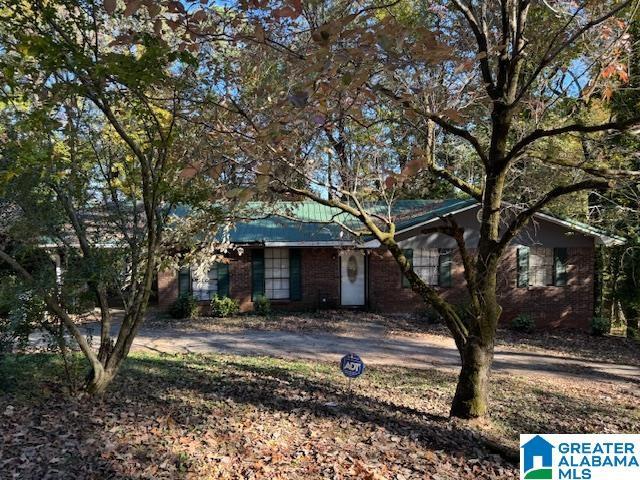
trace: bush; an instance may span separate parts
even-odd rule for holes
[[[9,313],[8,316],[0,318],[0,354],[5,353],[9,353],[16,349],[22,350],[27,347],[29,340],[29,335],[37,329],[46,327],[47,319],[45,305],[42,299],[30,290],[26,290],[19,293],[14,299],[14,304]]]
[[[591,323],[591,331],[592,335],[598,336],[602,336],[609,333],[611,325],[609,320],[605,318],[601,317],[593,317]]]
[[[180,295],[171,307],[169,312],[172,317],[177,319],[190,318],[197,316],[198,310],[198,302],[191,294],[186,293],[181,295]]]
[[[67,295],[66,304],[68,313],[75,314],[84,314],[93,310],[96,305],[95,295],[93,291],[85,290],[84,291],[74,292],[74,295]]]
[[[16,297],[18,293],[18,283],[15,277],[11,275],[0,275],[0,317],[7,318],[9,315],[16,302]]]
[[[16,336],[14,331],[12,322],[8,318],[0,316],[0,361],[3,354],[12,352],[16,341]]]
[[[627,325],[627,332],[626,334],[627,338],[635,340],[640,340],[640,330],[637,329],[632,326]]]
[[[256,314],[266,316],[271,313],[271,302],[267,297],[262,295],[256,298],[254,302],[254,310]]]
[[[228,317],[237,314],[239,311],[239,304],[237,300],[224,296],[215,295],[211,300],[210,307],[211,315],[215,317]]]
[[[431,324],[437,324],[442,323],[442,318],[440,314],[432,307],[429,306],[420,312],[420,318],[425,322],[430,325]]]
[[[511,328],[516,331],[529,333],[534,331],[535,327],[535,323],[530,314],[520,314],[514,318],[511,322]]]

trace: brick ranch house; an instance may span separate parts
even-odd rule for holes
[[[356,239],[332,220],[339,211],[311,202],[280,202],[273,214],[237,223],[230,233],[230,241],[240,249],[229,257],[228,264],[217,264],[209,273],[208,281],[202,283],[191,277],[189,268],[158,272],[158,303],[161,308],[168,308],[182,292],[193,295],[205,305],[214,294],[236,298],[243,312],[251,311],[256,298],[263,295],[270,299],[274,310],[309,310],[327,308],[359,308],[388,313],[412,312],[426,310],[424,303],[409,287],[392,256],[375,241]],[[608,235],[587,225],[540,213],[512,243],[503,258],[498,288],[504,311],[501,321],[506,322],[522,313],[531,315],[539,328],[588,328],[594,311],[595,249],[598,244],[610,245],[622,243],[622,239]],[[453,239],[439,233],[425,234],[424,230],[438,225],[449,215],[464,229],[467,247],[471,250],[476,246],[479,234],[479,204],[474,200],[399,200],[393,205],[392,214],[397,226],[397,238],[420,276],[454,303],[465,303],[466,290],[462,264]],[[341,222],[348,226],[346,214],[340,215]],[[265,210],[255,205],[255,212]]]

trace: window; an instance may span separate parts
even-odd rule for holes
[[[264,251],[265,269],[265,296],[270,299],[289,299],[290,293],[290,277],[289,250],[285,248],[271,248]]]
[[[179,295],[189,294],[190,290],[191,278],[190,267],[182,267],[179,271],[178,281]]]
[[[544,286],[553,285],[554,253],[552,248],[537,247],[531,247],[529,253],[529,286]]]
[[[427,285],[445,287],[452,287],[452,263],[453,251],[449,249],[427,248],[423,249],[406,249],[403,250],[404,255],[412,266],[414,271]],[[402,275],[402,287],[407,289],[410,285],[406,276]]]
[[[517,287],[524,288],[531,286],[566,286],[568,283],[568,252],[566,247],[550,248],[519,246],[517,249]]]
[[[192,291],[193,297],[200,301],[209,300],[218,292],[218,270],[215,264],[209,271],[207,277],[201,281],[199,281],[194,277],[192,271]]]
[[[439,261],[440,251],[436,248],[422,248],[413,250],[413,265],[415,273],[428,285],[439,285]]]

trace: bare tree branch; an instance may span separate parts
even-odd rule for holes
[[[455,126],[447,121],[439,115],[429,112],[425,112],[410,105],[400,97],[392,92],[391,90],[379,85],[370,86],[371,89],[382,93],[393,100],[402,102],[405,107],[410,108],[417,114],[428,120],[432,121],[442,128],[443,130],[467,141],[474,149],[483,163],[486,165],[488,161],[487,156],[479,140],[466,129]]]
[[[612,179],[628,179],[640,177],[640,171],[636,170],[630,170],[616,169],[593,167],[579,163],[572,163],[564,162],[550,158],[543,158],[536,156],[529,156],[526,158],[531,158],[539,161],[545,164],[555,165],[572,169],[576,169],[597,177]]]
[[[471,7],[466,5],[460,0],[453,0],[453,4],[456,9],[461,12],[469,24],[475,37],[478,48],[478,58],[483,79],[486,85],[487,90],[491,98],[494,98],[496,93],[495,90],[496,89],[489,62],[488,40],[484,30],[481,27]]]
[[[563,41],[558,48],[553,49],[553,44],[560,35],[566,32],[568,27],[584,8],[583,6],[576,8],[574,13],[564,26],[556,33],[542,59],[527,81],[526,81],[513,101],[511,105],[515,105],[526,93],[542,71],[549,65],[567,48],[574,44],[577,39],[594,27],[599,25],[615,15],[630,5],[636,0],[626,0],[597,18],[588,22]]]
[[[632,128],[640,124],[640,115],[623,121],[612,122],[596,125],[586,125],[578,123],[568,125],[561,127],[546,130],[544,129],[537,129],[516,143],[507,155],[504,161],[507,163],[518,155],[529,145],[541,139],[575,132],[580,133],[592,133],[610,131],[624,131]]]
[[[590,179],[573,184],[560,186],[554,188],[546,193],[536,202],[518,214],[510,223],[506,230],[503,234],[498,244],[499,251],[502,252],[532,217],[550,203],[560,197],[572,193],[585,190],[600,190],[609,188],[613,185],[609,181],[603,180]]]
[[[427,167],[431,172],[472,197],[481,202],[483,193],[481,189],[461,179],[447,170],[434,164],[429,164]]]

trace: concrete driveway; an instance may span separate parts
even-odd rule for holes
[[[344,334],[278,331],[244,330],[233,332],[218,332],[188,331],[170,328],[147,328],[143,327],[134,342],[133,350],[140,351],[171,353],[228,353],[244,355],[255,355],[336,362],[347,352],[357,352],[366,364],[396,366],[414,368],[436,368],[454,370],[459,369],[459,358],[453,340],[438,335],[422,334],[407,336],[385,336],[376,331],[364,331],[357,334]],[[640,384],[640,367],[620,364],[582,360],[560,354],[501,347],[497,347],[493,369],[519,375],[539,375],[586,380]]]

